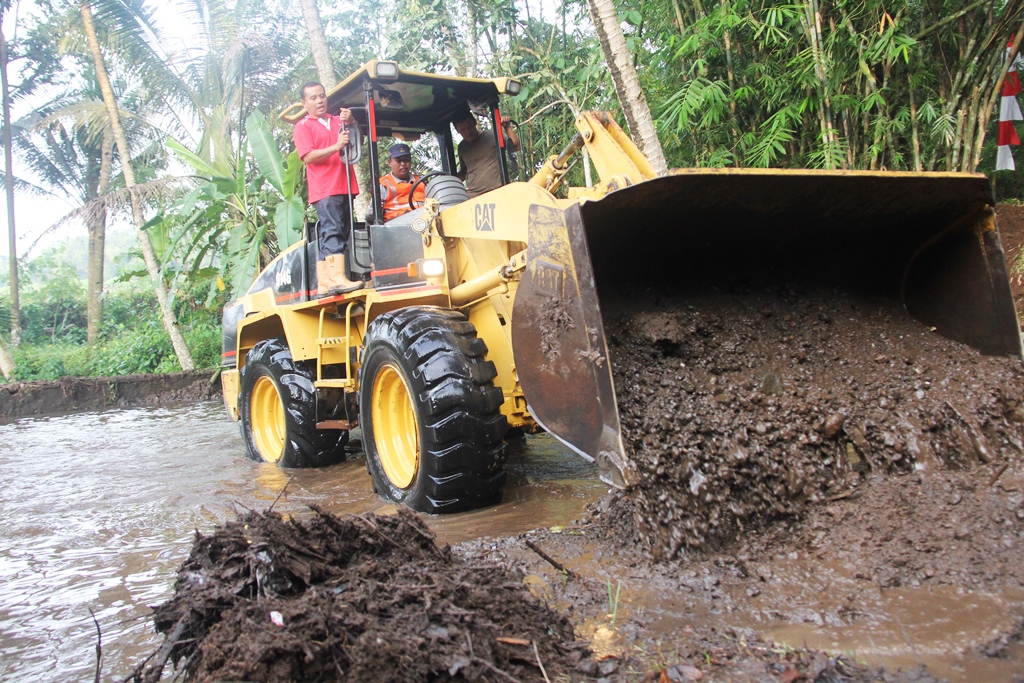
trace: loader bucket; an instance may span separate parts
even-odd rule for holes
[[[534,204],[529,209],[527,267],[519,283],[512,320],[512,344],[517,374],[532,415],[543,428],[588,459],[597,461],[601,479],[617,487],[628,487],[637,481],[635,469],[624,454],[610,365],[598,298],[578,204],[566,210]]]
[[[516,371],[532,414],[543,427],[579,452],[597,460],[603,481],[626,487],[636,479],[635,469],[624,452],[599,299],[626,284],[682,286],[734,283],[803,282],[834,286],[859,294],[900,299],[911,315],[946,337],[971,345],[986,354],[1022,357],[1020,329],[1012,301],[1004,256],[995,226],[992,193],[986,177],[979,174],[797,171],[787,170],[715,169],[683,170],[612,192],[602,199],[574,204],[564,210],[535,206],[530,210],[528,264],[517,291],[512,326]]]
[[[910,314],[944,336],[969,345],[988,355],[1022,356],[1020,329],[1012,300],[1006,265],[994,220],[994,201],[988,179],[982,174],[811,171],[767,169],[686,169],[611,193],[599,201],[582,203],[581,210],[597,286],[602,291],[628,281],[674,285],[749,282],[811,282],[839,287],[862,294],[899,298]]]

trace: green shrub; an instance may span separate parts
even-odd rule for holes
[[[218,320],[217,324],[204,323],[195,325],[185,333],[187,342],[197,368],[215,368],[220,366],[221,362],[222,345],[221,328]]]
[[[169,338],[159,318],[147,317],[136,321],[132,328],[118,325],[111,338],[96,347],[91,374],[95,376],[121,375],[157,372],[167,356],[174,358],[173,349]]]
[[[65,376],[91,376],[93,349],[80,345],[61,343],[62,344],[24,345],[19,349],[12,350],[12,354],[17,365],[13,380],[18,381],[45,380],[56,380]]]

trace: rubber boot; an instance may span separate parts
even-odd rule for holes
[[[326,280],[327,292],[328,295],[335,295],[350,292],[361,288],[365,285],[363,281],[352,281],[347,278],[345,258],[345,254],[331,254],[325,258],[327,274]]]
[[[318,261],[316,264],[317,286],[317,296],[322,297],[328,295],[328,289],[329,269],[326,261]]]

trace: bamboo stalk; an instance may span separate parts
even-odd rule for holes
[[[684,26],[684,22],[682,14],[678,0],[672,0],[673,5],[676,17],[677,28],[681,36],[685,37]]]
[[[964,109],[959,109],[956,113],[957,126],[953,140],[951,153],[947,160],[946,170],[951,171],[958,167],[961,153],[961,146],[963,138],[963,132],[966,116]]]
[[[727,28],[724,33],[725,50],[727,71],[727,79],[729,86],[729,103],[735,127],[736,106],[735,101],[732,96],[734,91],[734,71],[731,40],[731,33]],[[728,12],[728,0],[721,0],[721,5],[724,12]]]
[[[978,0],[977,2],[942,20],[925,29],[914,36],[914,40],[918,41],[930,33],[947,24],[957,20],[968,13],[986,3],[991,3],[991,0]]]
[[[970,172],[974,170],[972,162],[973,160],[973,144],[974,132],[978,117],[978,111],[981,99],[978,92],[978,88],[976,85],[972,90],[972,94],[970,98],[970,105],[964,130],[963,149],[963,161],[960,170]]]
[[[813,24],[816,35],[820,65],[820,74],[825,118],[827,126],[827,137],[826,144],[832,147],[836,142],[834,116],[832,110],[830,89],[828,78],[828,70],[823,46],[824,42],[822,26],[822,17],[818,0],[811,0],[813,7]],[[831,168],[831,154],[827,160]]]
[[[824,93],[823,82],[824,78],[819,57],[817,38],[814,28],[813,11],[811,5],[812,0],[806,0],[802,6],[804,11],[801,20],[805,34],[811,46],[815,75],[818,80],[816,87],[819,98],[818,106],[816,111],[822,144],[827,144],[828,136],[828,126],[824,111]]]
[[[919,126],[913,79],[913,73],[910,72],[907,79],[908,83],[911,124],[911,142],[914,170],[918,172],[922,171],[920,151],[920,143]]]

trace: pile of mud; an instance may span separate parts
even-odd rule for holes
[[[908,315],[897,301],[869,299],[834,290],[788,285],[679,292],[636,292],[603,303],[625,446],[641,472],[641,483],[629,495],[636,535],[654,557],[673,557],[685,548],[721,544],[782,517],[800,515],[808,504],[849,496],[865,475],[905,473],[917,468],[968,467],[976,463],[1021,457],[1024,419],[1024,369],[1018,359],[985,357],[971,348],[939,336]]]
[[[184,670],[185,680],[369,681],[539,680],[544,676],[585,680],[593,665],[585,645],[575,642],[569,622],[532,597],[520,578],[489,561],[454,558],[448,547],[438,548],[431,533],[417,516],[403,509],[395,516],[337,517],[313,507],[315,515],[306,521],[286,520],[273,511],[246,513],[207,536],[198,534],[190,554],[177,575],[174,597],[155,611],[156,630],[165,634],[165,644],[137,668],[130,681],[158,681],[169,659]]]

